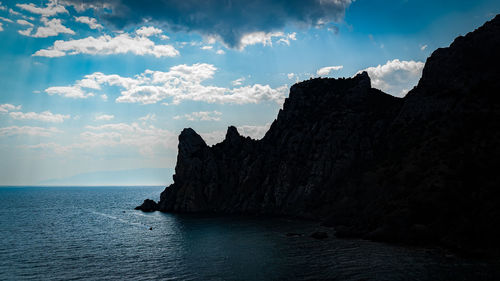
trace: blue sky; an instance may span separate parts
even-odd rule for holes
[[[370,1],[366,0],[254,1],[184,1],[182,7],[179,1],[137,1],[123,0],[103,1],[48,1],[2,1],[0,5],[0,131],[0,185],[31,185],[50,183],[52,179],[69,184],[86,184],[83,175],[128,174],[125,180],[117,179],[116,184],[166,184],[170,182],[177,154],[177,136],[184,127],[193,127],[210,144],[221,141],[229,124],[237,126],[241,134],[260,139],[274,119],[288,93],[289,87],[296,82],[314,77],[349,77],[365,69],[372,79],[372,85],[400,98],[417,83],[426,59],[436,48],[448,46],[454,38],[473,30],[500,12],[500,2],[491,0],[471,1]],[[100,184],[94,177],[92,184]]]

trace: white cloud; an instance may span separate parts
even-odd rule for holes
[[[296,73],[290,73],[286,74],[286,75],[289,80],[294,80],[296,84],[298,82],[299,82],[300,77],[299,77],[300,75]],[[310,75],[307,73],[303,74],[306,75]]]
[[[22,16],[22,14],[12,9],[9,9],[9,13],[13,15],[20,16]]]
[[[179,52],[171,45],[157,45],[147,37],[141,36],[131,37],[127,32],[113,37],[105,35],[95,38],[91,36],[86,38],[66,41],[60,40],[55,41],[53,45],[47,49],[40,50],[34,53],[33,56],[58,57],[68,55],[84,54],[97,55],[106,55],[131,53],[137,55],[152,55],[156,57],[171,57],[178,56]]]
[[[75,21],[78,22],[86,24],[92,29],[100,29],[104,27],[100,24],[98,24],[96,19],[84,16],[76,17],[75,15]]]
[[[144,156],[149,157],[156,157],[160,154],[164,154],[166,150],[174,152],[177,148],[178,140],[178,133],[176,133],[149,125],[134,123],[129,124],[125,123],[117,123],[113,124],[106,124],[98,126],[86,126],[84,131],[77,136],[77,141],[71,144],[63,145],[57,143],[51,142],[22,147],[33,149],[50,149],[57,153],[66,154],[78,151],[84,151],[87,153],[95,152],[102,157],[104,147],[106,152],[113,148],[123,153],[123,148],[130,152],[132,148]],[[8,133],[12,134],[16,133],[16,130],[10,129]],[[3,128],[0,128],[0,136],[4,135]],[[45,132],[41,132],[47,134],[54,133],[50,131]],[[25,129],[24,131],[30,131]]]
[[[240,51],[250,45],[261,44],[264,46],[272,46],[273,38],[279,38],[277,42],[280,43],[284,43],[288,45],[290,44],[290,40],[296,40],[296,33],[291,33],[286,35],[282,32],[268,32],[270,33],[262,32],[255,32],[246,34],[241,38],[239,47]]]
[[[264,125],[247,125],[237,126],[237,129],[241,136],[246,136],[250,137],[253,139],[261,139],[269,129],[272,123],[268,123]],[[211,131],[213,132],[199,133],[200,135],[208,145],[213,145],[221,142],[225,139],[226,131]]]
[[[216,51],[216,54],[220,55],[224,55],[225,53],[225,51],[221,49],[220,49]]]
[[[101,98],[104,102],[108,101],[108,96],[105,94],[101,94],[100,96]]]
[[[52,49],[44,49],[37,51],[33,56],[52,57],[59,57],[67,55],[65,54],[67,53],[58,50]],[[23,31],[19,31],[20,34],[27,36],[31,33],[32,29],[33,28],[28,28],[28,29]]]
[[[96,126],[85,126],[85,128],[94,131],[120,131],[129,133],[134,131],[134,125],[130,125],[125,123],[109,123],[111,124],[107,124]],[[138,126],[136,123],[135,125]]]
[[[426,49],[427,49],[428,45],[425,44],[425,45],[420,46],[420,50],[423,51]]]
[[[79,99],[83,99],[94,96],[94,94],[90,93],[85,93],[82,89],[77,86],[62,86],[60,87],[50,87],[45,90],[46,93],[50,95],[58,95],[69,98]]]
[[[272,37],[280,37],[285,36],[283,32],[274,32],[269,33],[263,32],[253,32],[255,33],[250,33],[245,35],[241,38],[240,43],[241,49],[244,49],[247,45],[261,44],[264,46],[268,45],[272,45]]]
[[[288,34],[284,37],[279,39],[277,42],[279,43],[283,43],[289,46],[290,44],[290,40],[294,41],[297,40],[296,37],[296,32],[295,32]]]
[[[10,111],[16,110],[20,110],[22,106],[21,105],[15,106],[11,104],[1,104],[0,107],[0,113],[6,113]]]
[[[136,29],[136,34],[140,36],[149,37],[153,35],[159,35],[163,33],[163,32],[161,29],[150,26],[148,27],[144,26],[137,30]]]
[[[244,136],[248,136],[254,139],[261,139],[269,129],[272,123],[268,123],[264,125],[248,125],[238,126],[237,128],[240,134]]]
[[[213,46],[207,45],[205,46],[203,46],[199,49],[206,50],[212,50],[213,48]]]
[[[267,85],[256,84],[251,86],[246,86],[232,89],[214,86],[208,86],[201,84],[207,80],[212,79],[217,68],[209,64],[199,63],[189,66],[184,64],[171,67],[168,72],[147,70],[143,73],[135,76],[134,78],[124,77],[117,75],[108,75],[98,72],[84,76],[85,80],[94,80],[97,84],[101,85],[105,84],[122,88],[121,94],[115,101],[119,103],[132,103],[153,104],[168,98],[172,99],[171,104],[178,104],[185,100],[198,101],[223,104],[227,103],[240,104],[257,103],[267,101],[273,101],[279,104],[282,104],[288,89],[286,85],[275,89]],[[76,85],[68,87],[51,87],[44,91],[50,94],[60,94],[69,97],[77,97],[82,98],[87,97],[79,85],[79,80]]]
[[[239,78],[231,82],[233,86],[238,86],[242,85],[242,83],[246,80],[244,79],[246,78],[243,77]]]
[[[26,30],[18,30],[18,33],[25,36],[30,36],[31,32],[32,32],[33,28],[29,27],[31,28],[27,28]]]
[[[114,119],[114,115],[113,115],[99,114],[101,115],[97,115],[95,118],[96,121],[108,121]]]
[[[33,27],[33,24],[27,21],[22,19],[18,19],[16,22],[21,25],[25,25]]]
[[[58,154],[64,154],[68,152],[69,152],[70,148],[69,146],[65,146],[52,142],[48,142],[50,143],[41,143],[33,145],[23,145],[19,147],[37,150],[39,149],[46,150],[50,149],[51,150]]]
[[[62,24],[60,19],[53,19],[49,20],[46,18],[42,17],[41,21],[43,22],[44,26],[38,27],[35,33],[30,35],[32,28],[29,28],[26,30],[18,32],[23,35],[38,38],[44,38],[54,36],[61,34],[70,34],[74,35],[75,33],[74,31],[66,27]]]
[[[106,75],[100,72],[96,72],[85,76],[85,79],[78,81],[76,85],[80,85],[82,81],[87,81],[83,84],[87,85],[87,88],[96,89],[100,89],[100,85],[106,84],[110,86],[117,86],[125,88],[130,88],[139,85],[143,79],[140,77],[137,79],[125,77],[122,77],[118,75]],[[90,84],[93,87],[89,87]]]
[[[0,22],[0,31],[1,31],[5,30],[3,28],[3,23]]]
[[[0,10],[5,10],[3,11],[7,10],[7,7],[2,5],[2,2],[0,2]]]
[[[339,66],[330,66],[321,68],[315,73],[320,76],[324,76],[329,75],[331,71],[337,71],[342,69],[344,67],[341,65]]]
[[[150,113],[145,116],[139,118],[139,120],[144,121],[156,121],[156,114],[153,113],[153,114]]]
[[[211,112],[205,111],[202,111],[198,112],[193,112],[189,114],[174,116],[175,121],[176,120],[185,119],[189,121],[220,121],[222,113],[217,111],[209,111]]]
[[[44,122],[59,123],[63,123],[65,118],[66,119],[70,118],[70,115],[54,114],[49,111],[45,111],[40,113],[30,112],[26,113],[20,112],[10,112],[9,115],[12,118],[18,120],[32,120]]]
[[[4,17],[0,17],[0,20],[11,23],[12,23],[14,22],[10,19]]]
[[[204,39],[204,40],[207,44],[211,44],[211,45],[216,43],[217,41],[217,37],[215,36],[206,36]]]
[[[24,16],[22,14],[10,8],[9,11],[10,14],[18,16]]]
[[[98,83],[93,79],[88,79],[87,78],[77,81],[76,86],[80,87],[81,88],[86,88],[100,90],[101,88],[100,84]]]
[[[3,136],[27,135],[32,136],[39,136],[48,137],[53,135],[54,134],[63,132],[58,129],[53,127],[49,128],[38,127],[24,126],[21,127],[17,126],[12,126],[10,127],[6,127],[0,128],[0,137]]]
[[[379,65],[375,67],[370,67],[361,71],[367,71],[371,79],[372,87],[379,89],[389,94],[399,97],[404,97],[411,88],[416,85],[421,76],[424,65],[424,62],[409,61],[402,61],[395,59],[383,65]]]
[[[68,11],[62,6],[57,4],[57,0],[51,0],[47,3],[46,7],[39,7],[33,4],[34,3],[24,4],[16,4],[17,7],[21,9],[25,10],[34,14],[38,14],[43,16],[44,17],[48,17],[53,16],[59,13],[68,13]]]
[[[210,146],[214,145],[223,141],[225,137],[226,131],[214,131],[210,132],[198,132],[198,133],[206,143],[206,144]]]

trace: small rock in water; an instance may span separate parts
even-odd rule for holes
[[[149,230],[152,230],[154,228],[150,227]]]
[[[152,200],[148,199],[145,199],[142,205],[136,207],[135,210],[140,210],[144,212],[153,212],[157,210],[158,208],[158,206],[156,202]]]
[[[310,237],[317,239],[324,239],[328,238],[328,234],[325,232],[315,232],[311,234]]]

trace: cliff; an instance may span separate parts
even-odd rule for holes
[[[293,85],[282,109],[263,139],[258,141],[240,136],[235,127],[229,127],[224,141],[210,148],[193,129],[184,129],[179,137],[179,150],[173,184],[165,189],[158,204],[149,201],[145,209],[169,212],[199,212],[285,215],[325,220],[325,225],[336,226],[337,236],[353,236],[379,240],[437,244],[469,252],[482,253],[499,253],[500,221],[500,129],[500,15],[475,31],[456,39],[449,47],[436,50],[428,59],[419,84],[402,99],[393,97],[371,87],[370,79],[366,72],[349,79],[314,79]]]

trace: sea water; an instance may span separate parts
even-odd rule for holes
[[[361,240],[336,239],[333,235],[333,230],[320,227],[318,223],[280,218],[184,215],[160,213],[144,213],[132,209],[146,198],[158,200],[163,187],[0,187],[0,280],[306,280],[317,279],[340,280],[500,280],[500,262],[461,258],[443,250],[397,246]],[[315,231],[326,231],[330,233],[329,238],[322,240],[313,239],[309,235]],[[287,236],[287,232],[299,234],[294,236]]]

